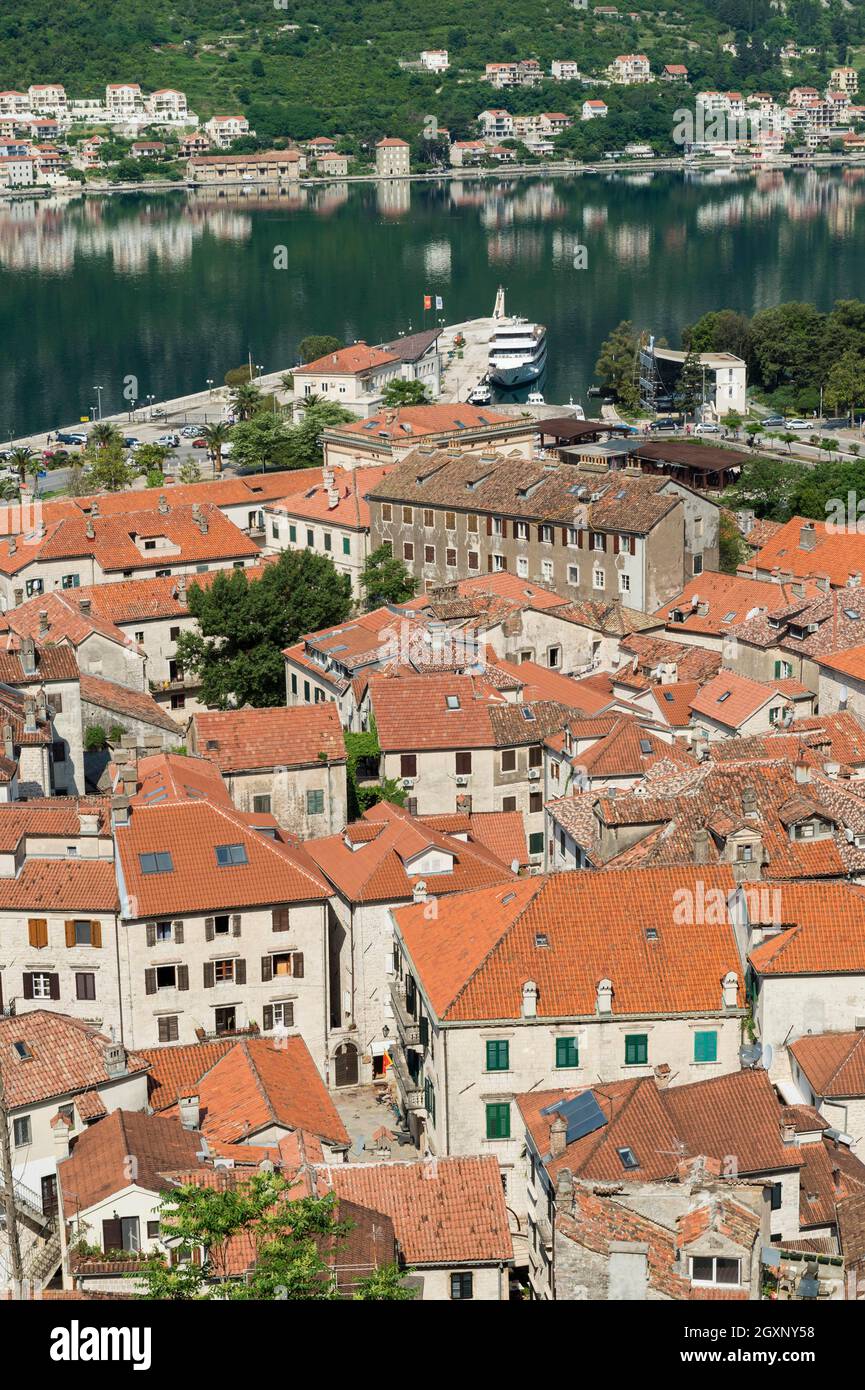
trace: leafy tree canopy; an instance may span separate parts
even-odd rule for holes
[[[387,546],[381,546],[369,555],[362,571],[360,581],[367,609],[371,610],[385,604],[400,604],[414,597],[417,586],[417,579],[409,573],[402,561],[393,556]]]

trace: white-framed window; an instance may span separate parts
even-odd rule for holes
[[[529,540],[529,523],[522,521],[516,521],[514,528],[515,539],[520,540]]]
[[[49,974],[41,973],[34,973],[32,976],[33,994],[33,999],[49,999],[51,996],[51,978]]]
[[[546,559],[542,561],[542,577],[545,582],[552,582],[554,566],[552,561]]]
[[[602,551],[605,549],[603,533],[592,533],[592,548],[596,551]]]
[[[603,570],[595,569],[593,572],[593,588],[597,590],[605,590],[605,574]]]
[[[494,572],[503,571],[506,569],[506,559],[504,555],[500,554],[493,554],[492,559]]]
[[[619,584],[620,592],[626,593],[630,591],[630,576],[621,572],[619,575]]]
[[[27,1146],[32,1142],[31,1121],[30,1116],[20,1116],[13,1119],[13,1142],[16,1149]]]
[[[518,556],[516,561],[517,575],[522,578],[528,578],[529,570],[529,564],[528,557],[524,556]]]
[[[579,566],[575,565],[569,565],[567,571],[569,584],[575,586],[579,586]]]
[[[501,518],[497,517],[492,517],[492,535],[501,537],[503,533],[503,522]]]
[[[567,543],[569,547],[576,548],[578,545],[578,537],[579,535],[578,528],[569,526],[567,534]]]
[[[690,1256],[690,1277],[693,1284],[708,1286],[719,1286],[723,1287],[738,1286],[740,1282],[741,1261],[737,1258],[716,1256]]]
[[[552,545],[554,540],[554,530],[552,525],[542,524],[539,528],[539,539],[542,544]]]

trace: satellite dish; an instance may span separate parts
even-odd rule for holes
[[[515,858],[511,861],[510,868],[512,873],[517,874],[519,870],[520,864],[519,860]]]
[[[763,1045],[760,1061],[760,1065],[766,1070],[770,1069],[773,1057],[773,1049],[771,1045],[767,1043]]]

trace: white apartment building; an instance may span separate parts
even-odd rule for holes
[[[251,133],[247,118],[241,115],[216,115],[204,124],[204,129],[212,144],[218,148],[227,149],[236,140]]]
[[[428,71],[435,72],[439,72],[446,71],[449,66],[449,56],[447,50],[423,50],[420,55],[420,60],[422,64]]]

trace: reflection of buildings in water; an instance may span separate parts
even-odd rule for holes
[[[481,225],[488,230],[512,225],[516,218],[516,211],[512,202],[507,202],[497,198],[487,197],[481,209]]]
[[[451,261],[452,251],[450,241],[438,240],[427,243],[423,248],[424,268],[427,277],[435,277],[449,281],[451,274]]]
[[[250,210],[293,210],[305,208],[308,202],[308,191],[305,187],[293,185],[275,188],[268,186],[246,186],[239,185],[215,189],[190,189],[187,195],[190,207],[212,208],[218,206],[239,204]]]
[[[311,208],[317,215],[326,216],[331,214],[348,201],[350,195],[349,184],[344,181],[329,182],[326,186],[312,190]]]
[[[411,182],[407,179],[402,180],[380,180],[376,182],[377,206],[380,213],[387,216],[400,215],[409,211],[411,204]]]
[[[461,180],[453,180],[449,187],[449,195],[451,204],[458,207],[482,207],[486,196],[483,188],[479,183],[473,182],[465,183]]]
[[[651,170],[641,173],[628,174],[623,176],[622,182],[631,187],[645,187],[651,184],[654,180],[654,174]]]
[[[582,234],[564,230],[557,229],[552,232],[551,239],[551,252],[553,265],[563,265],[573,269],[575,259],[583,245]]]
[[[567,211],[566,205],[558,195],[555,187],[551,182],[530,186],[519,196],[514,199],[515,216],[517,220],[539,220],[544,221],[557,219],[565,215]]]
[[[545,240],[542,231],[525,228],[520,228],[499,233],[489,238],[487,244],[488,263],[537,262],[543,258]]]
[[[669,252],[674,252],[681,251],[685,247],[687,240],[687,233],[684,224],[678,222],[669,225],[664,231],[663,242],[665,250]]]
[[[586,204],[583,208],[582,215],[584,226],[588,229],[599,229],[603,227],[607,224],[609,213],[609,208],[605,205],[596,205]]]
[[[708,230],[741,224],[745,216],[746,201],[744,195],[740,194],[725,199],[720,202],[707,203],[697,209],[695,219],[697,227],[701,230]]]
[[[607,240],[618,262],[626,264],[636,264],[644,262],[649,259],[651,244],[650,229],[643,225],[629,224],[619,226],[608,231]]]

